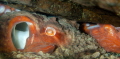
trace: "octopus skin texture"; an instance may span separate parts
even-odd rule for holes
[[[100,45],[101,46],[108,52],[111,52],[120,53],[120,27],[115,27],[109,24],[93,24],[85,23],[84,25],[84,29],[86,33],[90,34],[93,38],[95,38]]]
[[[2,4],[0,4],[0,16],[8,12],[10,12],[21,11],[18,9],[16,9],[6,5]]]
[[[37,52],[41,51],[45,53],[52,52],[57,48],[57,47],[62,46],[68,45],[68,41],[70,41],[70,38],[68,38],[65,31],[63,30],[61,25],[57,22],[55,17],[52,17],[48,18],[45,16],[41,15],[33,14],[23,11],[18,11],[20,12],[15,12],[2,15],[0,18],[1,19],[0,22],[0,26],[1,24],[0,29],[1,33],[0,34],[1,41],[0,42],[0,52],[10,52],[14,51],[29,52]]]

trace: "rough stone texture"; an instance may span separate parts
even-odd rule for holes
[[[56,0],[31,0],[33,1],[28,0],[21,0],[23,1],[19,0],[14,1],[16,0],[12,1],[14,0],[2,0],[0,1],[7,2],[8,2],[7,5],[14,7],[18,9],[26,10],[29,11],[40,12],[50,14],[57,16],[62,16],[67,18],[72,19],[80,18],[82,14],[82,9],[80,5],[73,3],[63,2]],[[26,3],[23,2],[25,1]]]
[[[68,1],[72,1],[79,4],[86,6],[95,6],[96,4],[95,5],[95,0],[70,0]]]
[[[91,55],[93,56],[91,57],[96,58],[100,56],[100,52],[96,52]]]
[[[7,1],[11,2],[20,3],[28,5],[33,1],[30,0],[4,0],[5,2],[9,2]]]
[[[82,18],[80,19],[83,19],[78,21],[81,22],[85,22],[98,23],[107,24],[111,24],[115,26],[118,26],[119,28],[120,24],[119,25],[120,22],[120,17],[116,16],[114,13],[110,13],[110,12],[104,10],[103,12],[102,9],[98,9],[100,10],[93,8],[94,9],[85,8],[83,9]]]
[[[97,3],[98,1],[98,6],[107,10],[108,10],[115,12],[119,17],[120,15],[120,0],[98,0]]]
[[[105,0],[105,1],[103,0],[39,0],[41,1],[37,0],[21,0],[23,1],[19,0],[1,0],[1,3],[3,3],[12,7],[13,7],[23,10],[40,13],[42,12],[43,14],[46,13],[49,15],[50,14],[54,15],[55,16],[60,16],[64,17],[68,19],[75,20],[81,22],[87,22],[98,23],[111,24],[115,26],[120,26],[120,17],[116,16],[118,15],[119,15],[119,5],[111,6],[108,5],[111,4],[119,4],[119,1],[117,0]],[[98,5],[103,6],[100,8],[104,8],[102,9],[101,9],[97,7],[92,7],[95,6]],[[111,10],[109,11],[104,10],[102,10],[106,8],[107,10]],[[110,12],[111,11],[113,11],[114,12],[114,13]],[[116,12],[117,12],[117,15],[115,13],[115,12]],[[23,2],[25,1],[26,3]],[[118,1],[117,3],[115,2]],[[116,11],[113,10],[118,10]],[[82,4],[82,8],[81,6]],[[71,2],[72,1],[73,1],[73,2]],[[73,3],[74,2],[76,2],[74,3]],[[79,4],[76,4],[77,3]]]
[[[86,6],[99,6],[101,8],[114,12],[119,16],[120,16],[120,0],[70,0],[68,1],[72,1],[79,4]]]

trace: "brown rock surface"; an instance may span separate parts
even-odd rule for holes
[[[97,1],[93,0],[71,0],[74,1],[72,2],[71,2],[68,0],[69,1],[63,0],[39,0],[41,1],[37,0],[1,0],[1,2],[2,2],[12,7],[13,7],[23,10],[35,12],[42,12],[44,15],[44,13],[51,14],[56,16],[60,16],[65,17],[69,19],[76,20],[80,22],[87,22],[98,23],[111,24],[115,26],[120,26],[120,19],[118,15],[117,17],[118,14],[119,15],[119,0],[95,0]],[[92,7],[97,5],[100,6],[102,8],[104,8],[102,9],[101,9],[97,7]],[[112,11],[117,13],[117,15],[115,13],[109,12]],[[77,3],[81,4],[81,5],[75,4],[76,3]],[[85,5],[83,6],[82,7],[81,9],[81,6],[82,5]],[[113,6],[110,5],[114,4],[113,5]],[[106,10],[103,10],[106,9],[108,9]],[[107,10],[109,10],[111,11],[108,11]],[[74,2],[76,2],[74,3],[73,2]],[[85,7],[86,6],[88,7]]]
[[[57,16],[62,16],[70,19],[81,18],[82,9],[80,5],[73,3],[63,2],[56,0],[32,0],[34,1],[28,0],[21,0],[23,1],[19,0],[14,1],[16,0],[0,0],[3,2],[7,2],[8,4],[6,5],[10,5],[9,6],[24,10],[28,11],[39,12],[50,14]]]

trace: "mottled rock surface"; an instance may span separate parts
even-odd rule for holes
[[[119,9],[119,0],[104,0],[106,1],[102,0],[39,0],[41,1],[37,0],[0,0],[1,3],[8,5],[12,7],[17,8],[23,10],[34,12],[40,13],[44,13],[42,14],[46,13],[51,16],[50,14],[52,14],[53,17],[53,15],[56,16],[61,16],[66,18],[70,20],[75,20],[81,22],[87,22],[98,23],[111,24],[115,26],[120,26],[119,22],[120,24]],[[100,8],[98,7],[99,5],[100,7]]]

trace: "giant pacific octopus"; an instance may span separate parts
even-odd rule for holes
[[[9,10],[10,12],[11,8],[12,7],[7,8],[6,6],[1,4],[0,7],[0,8],[2,7],[3,9],[0,9],[0,10],[4,10],[5,11],[0,11],[0,16],[1,14],[0,21],[0,33],[1,31],[0,36],[1,39],[0,44],[0,52],[10,52],[14,51],[31,52],[37,52],[41,51],[45,53],[48,52],[52,52],[59,46],[63,46],[68,45],[68,40],[69,42],[71,38],[67,36],[65,31],[63,29],[61,25],[57,22],[55,17],[49,17],[49,18],[45,16],[36,14],[34,13],[30,13],[23,11],[22,11],[15,9],[13,9],[18,11],[16,12],[6,13],[7,11],[5,10]]]
[[[90,34],[93,38],[95,38],[100,45],[101,46],[108,52],[111,52],[120,53],[120,27],[114,27],[113,25],[107,24],[93,24],[85,23],[84,25],[84,29],[86,33]]]

